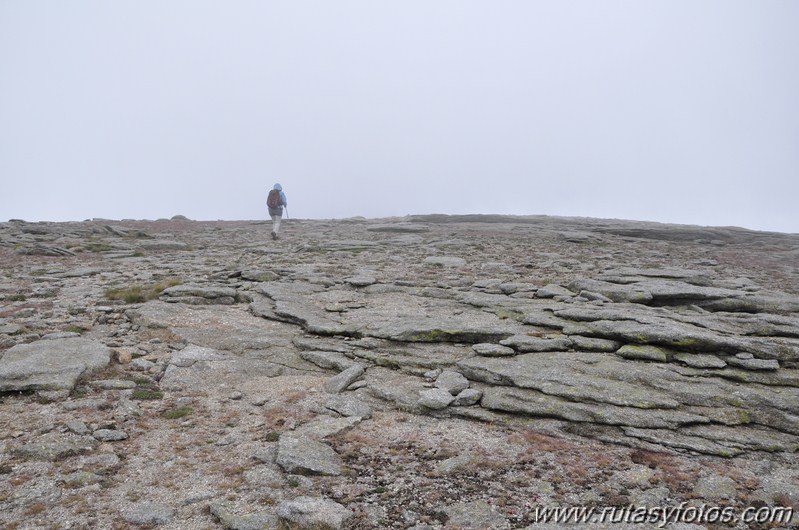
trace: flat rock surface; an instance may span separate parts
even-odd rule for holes
[[[796,505],[795,484],[799,482],[799,236],[739,229],[546,216],[432,215],[385,219],[285,220],[280,240],[272,241],[268,221],[196,222],[183,218],[155,221],[89,221],[78,223],[0,222],[0,525],[37,527],[280,528],[324,523],[336,528],[526,528],[536,522],[536,510],[554,506],[627,506],[640,504],[723,503],[741,512],[748,506]],[[795,527],[797,519],[774,527]],[[740,520],[729,527],[749,528]]]
[[[8,349],[0,358],[0,392],[13,391],[46,390],[72,390],[80,376],[88,372],[96,371],[109,365],[111,354],[110,348],[100,342],[76,337],[50,340],[38,340],[28,344],[17,344]]]

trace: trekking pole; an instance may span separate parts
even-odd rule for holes
[[[287,206],[285,206],[286,216],[287,220],[289,217],[288,210]]]

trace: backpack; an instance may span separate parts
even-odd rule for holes
[[[270,208],[277,208],[281,207],[282,203],[279,190],[271,189],[268,195],[267,202],[267,206]]]

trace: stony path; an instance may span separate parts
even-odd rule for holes
[[[268,222],[108,221],[0,224],[0,519],[9,528],[317,528],[522,528],[532,525],[537,506],[673,506],[688,502],[735,506],[799,506],[797,455],[799,432],[799,236],[741,230],[551,217],[428,216],[399,219],[289,220],[279,241],[270,241]]]

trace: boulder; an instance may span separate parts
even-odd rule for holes
[[[337,394],[342,392],[364,374],[364,367],[359,364],[355,364],[325,381],[324,388],[326,392],[333,394]]]
[[[265,510],[254,513],[244,514],[238,514],[235,508],[227,503],[214,502],[210,506],[210,513],[219,521],[223,528],[230,530],[253,530],[278,529],[281,525],[279,517],[273,513]]]
[[[448,391],[436,388],[420,392],[418,401],[419,405],[427,409],[436,410],[440,410],[445,408],[451,404],[456,398]]]
[[[449,370],[444,370],[436,379],[435,384],[434,382],[435,387],[446,391],[453,395],[457,395],[462,391],[469,387],[469,381],[460,373]]]
[[[302,529],[322,529],[337,530],[342,528],[346,521],[351,518],[352,512],[344,506],[327,498],[302,496],[291,500],[281,502],[277,507],[276,512],[279,518]]]
[[[27,344],[18,344],[7,350],[0,359],[0,392],[19,391],[72,390],[80,377],[86,373],[104,368],[110,363],[112,350],[101,343],[86,338],[63,338],[65,339],[42,340]]]
[[[341,458],[332,448],[325,444],[309,437],[298,435],[283,434],[278,441],[277,455],[275,462],[288,473],[310,475],[341,475],[343,466]]]

